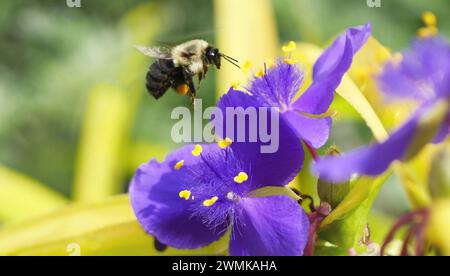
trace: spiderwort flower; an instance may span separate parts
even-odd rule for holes
[[[355,54],[367,40],[371,32],[371,24],[350,28],[345,33],[340,35],[323,53],[316,62],[313,69],[313,84],[294,102],[295,96],[303,84],[304,72],[296,65],[296,61],[291,58],[277,60],[274,65],[258,73],[246,89],[258,100],[260,106],[276,107],[283,118],[287,121],[298,137],[313,147],[318,148],[324,145],[328,138],[332,122],[331,118],[327,112],[334,98],[334,92],[340,83],[343,76],[349,68]],[[295,48],[295,44],[291,42],[282,49],[286,52],[292,52]],[[228,94],[237,93],[233,88]]]
[[[449,135],[450,121],[450,113],[448,107],[450,100],[450,45],[441,37],[428,37],[423,39],[418,39],[413,42],[411,48],[403,53],[401,62],[394,61],[387,64],[379,78],[380,87],[384,93],[392,98],[410,98],[419,102],[419,107],[409,120],[408,120],[385,141],[371,146],[360,148],[338,157],[325,157],[314,166],[314,170],[322,178],[335,182],[339,182],[349,179],[354,173],[372,176],[380,174],[386,170],[394,160],[406,160],[412,157],[426,144],[433,141],[439,142]]]
[[[230,255],[301,255],[306,244],[309,226],[309,221],[301,206],[293,199],[285,195],[274,195],[259,197],[253,194],[254,191],[267,186],[285,186],[294,178],[301,168],[304,156],[302,152],[301,145],[296,136],[283,120],[279,120],[280,142],[278,152],[270,154],[260,154],[260,142],[252,143],[238,143],[226,138],[216,144],[202,145],[187,145],[173,152],[161,163],[153,160],[141,166],[133,177],[129,191],[132,206],[138,220],[145,230],[166,245],[181,249],[192,249],[205,246],[219,239],[228,230],[232,230],[229,249]],[[249,96],[247,103],[254,104]]]

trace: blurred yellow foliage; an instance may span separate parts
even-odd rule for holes
[[[132,45],[149,43],[158,30],[159,22],[159,7],[151,2],[140,5],[133,9],[122,19],[120,25],[129,35],[130,49],[122,58],[122,69],[117,73],[119,84],[98,84],[90,93],[86,110],[79,147],[74,186],[74,198],[78,201],[94,201],[121,192],[123,188],[124,177],[127,170],[127,163],[130,159],[130,151],[133,147],[130,142],[132,125],[143,93],[142,76],[135,72],[143,72],[148,64],[148,58],[137,52]]]
[[[259,67],[266,61],[276,56],[278,51],[278,39],[275,20],[270,0],[215,0],[214,4],[217,33],[217,47],[225,53],[239,60],[243,64],[248,66],[243,66],[243,70],[239,70],[235,67],[228,64],[224,64],[218,74],[217,84],[216,88],[218,96],[226,93],[233,83],[240,82],[245,84],[248,77],[243,71],[252,64]]]
[[[129,202],[128,195],[119,195],[96,203],[84,204],[76,204],[63,209],[58,212],[39,219],[7,228],[0,233],[0,255],[50,255],[67,256],[72,254],[74,248],[79,248],[79,255],[211,255],[224,254],[228,246],[228,235],[218,241],[202,249],[194,250],[178,250],[170,248],[161,252],[155,251],[154,239],[144,232],[136,220]]]
[[[88,102],[79,146],[77,162],[77,167],[74,184],[74,199],[78,201],[93,201],[101,199],[109,195],[118,194],[121,190],[121,185],[124,178],[123,157],[124,151],[128,145],[128,137],[131,122],[129,120],[129,112],[131,112],[126,93],[114,86],[108,85],[99,85],[91,92]]]
[[[18,172],[0,166],[0,222],[9,224],[28,219],[32,219],[58,209],[67,204],[68,200],[64,197],[53,191],[46,186]]]
[[[438,247],[443,255],[450,256],[450,237],[449,233],[450,225],[450,199],[444,199],[433,203],[431,206],[431,217],[429,223],[427,231],[427,237],[432,244]]]

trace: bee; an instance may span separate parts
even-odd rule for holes
[[[211,64],[220,70],[222,58],[239,68],[238,61],[235,59],[222,53],[216,48],[211,46],[207,41],[197,39],[188,41],[173,47],[141,46],[135,46],[139,51],[145,55],[156,59],[150,66],[146,76],[146,87],[149,93],[157,100],[166,93],[168,89],[172,88],[180,94],[190,96],[192,103],[196,97],[197,91],[194,84],[193,77],[198,76],[199,85],[206,75]]]

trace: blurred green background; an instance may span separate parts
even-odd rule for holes
[[[125,191],[129,177],[140,162],[175,146],[169,137],[173,122],[170,118],[170,112],[174,106],[189,105],[189,100],[174,93],[169,93],[158,101],[146,95],[144,84],[145,70],[152,60],[146,60],[144,66],[127,66],[126,57],[134,53],[133,22],[127,25],[127,16],[142,5],[154,5],[157,12],[147,15],[158,19],[154,25],[144,25],[140,28],[153,28],[154,40],[175,43],[196,37],[205,39],[214,44],[216,30],[228,29],[226,25],[215,26],[213,0],[130,0],[126,1],[82,0],[82,8],[67,8],[65,0],[2,0],[0,7],[0,164],[37,180],[70,198],[74,193],[73,185],[77,177],[77,161],[80,157],[79,148],[90,93],[98,83],[119,84],[128,78],[133,79],[123,89],[132,89],[130,99],[137,102],[132,106],[137,114],[130,116],[131,146],[124,149],[122,160],[128,169],[121,181],[121,190]],[[373,26],[373,35],[385,46],[395,51],[406,47],[422,23],[420,17],[422,11],[431,10],[438,16],[440,32],[448,37],[450,33],[450,1],[440,0],[381,0],[382,8],[369,8],[364,0],[272,0],[279,39],[282,43],[291,40],[308,42],[322,46],[344,28],[370,21]],[[334,128],[331,140],[346,149],[370,142],[371,135],[361,122],[343,122]],[[377,206],[397,215],[408,207],[401,186],[388,183],[379,196]],[[200,92],[204,107],[214,105],[216,100],[215,87],[215,73],[212,69]],[[350,128],[356,134],[349,140],[348,133]],[[162,150],[155,153],[155,148]],[[104,116],[111,115],[105,111]]]

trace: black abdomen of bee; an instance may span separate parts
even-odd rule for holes
[[[175,67],[173,61],[164,59],[158,59],[151,65],[147,74],[146,79],[146,87],[150,94],[156,99],[157,99],[164,95],[168,89],[172,87],[175,88],[180,84],[184,82],[183,72],[181,67]]]

